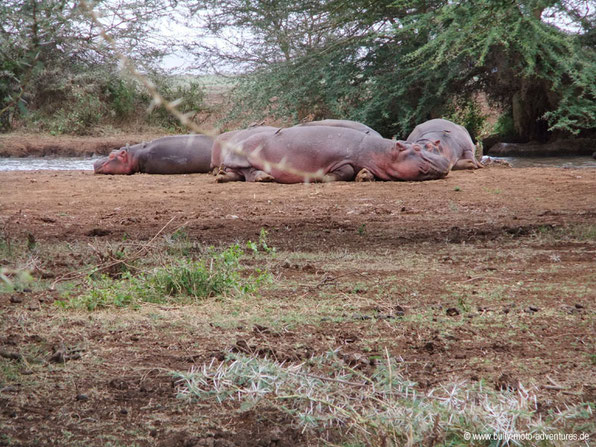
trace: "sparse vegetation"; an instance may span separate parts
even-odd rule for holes
[[[65,270],[96,272],[60,284],[69,298],[60,305],[67,308],[90,310],[94,313],[58,312],[50,305],[19,320],[1,319],[0,330],[24,334],[44,334],[42,339],[21,335],[22,346],[4,345],[5,357],[0,357],[0,391],[17,383],[37,387],[38,393],[55,392],[33,382],[48,369],[68,377],[76,371],[78,392],[68,388],[80,406],[103,399],[104,385],[119,396],[140,379],[144,386],[166,386],[167,408],[185,408],[179,414],[166,416],[180,424],[206,424],[218,420],[219,409],[228,417],[272,413],[286,415],[282,426],[307,438],[297,445],[326,441],[351,445],[423,443],[433,439],[456,445],[465,443],[464,432],[485,433],[525,432],[546,433],[588,433],[593,430],[591,407],[582,387],[571,389],[576,403],[538,411],[536,405],[544,405],[545,386],[570,387],[571,380],[554,385],[535,371],[551,373],[549,352],[575,359],[577,372],[594,367],[589,350],[590,315],[585,309],[560,303],[588,303],[589,272],[582,273],[583,283],[553,278],[549,263],[532,264],[546,237],[550,241],[547,253],[557,252],[556,244],[582,237],[584,230],[546,231],[522,236],[523,243],[504,235],[494,243],[464,245],[445,243],[377,250],[273,251],[266,229],[259,232],[259,240],[215,249],[202,246],[185,227],[142,246],[133,240],[88,244],[50,243],[38,240],[33,249],[40,268],[45,272],[56,259],[68,260]],[[151,417],[131,431],[116,422],[107,422],[111,440],[139,440],[153,427]],[[134,366],[137,360],[162,374],[156,377],[143,366],[137,373],[122,377],[122,363],[113,360],[122,354]],[[520,381],[517,389],[495,389],[503,364]],[[31,255],[26,239],[11,238],[11,262]],[[570,344],[567,337],[543,339],[544,328],[566,332],[571,329],[583,338]],[[537,279],[530,287],[517,278],[503,285],[503,272],[522,271],[524,276]],[[161,343],[168,349],[152,348],[174,368],[149,360],[147,348]],[[57,435],[64,445],[73,445],[79,429],[65,423],[69,435]],[[423,386],[431,371],[424,366],[430,361],[442,380],[431,387]],[[198,422],[191,417],[195,404],[209,408],[211,416]],[[172,406],[171,370],[178,379],[179,404]],[[117,408],[143,413],[144,400],[136,400]],[[116,260],[128,267],[107,272],[103,267]],[[559,269],[577,268],[563,259],[555,265]],[[197,355],[199,360],[189,372],[187,357]],[[479,376],[479,380],[458,372],[464,367]],[[142,247],[146,254],[140,258],[134,256]],[[496,264],[495,271],[483,269]],[[157,436],[171,436],[167,430]]]
[[[178,259],[168,264],[150,270],[144,273],[135,274],[128,272],[123,273],[120,279],[113,279],[105,275],[100,276],[99,279],[88,278],[87,291],[78,291],[66,300],[57,302],[64,308],[83,308],[91,311],[108,307],[122,307],[129,306],[138,307],[142,302],[161,303],[175,302],[182,303],[195,302],[206,298],[233,293],[244,294],[256,292],[260,286],[270,281],[270,276],[267,272],[257,269],[256,274],[244,278],[241,274],[241,258],[244,254],[243,250],[236,244],[220,252],[210,249],[204,258],[199,260]],[[179,232],[177,238],[181,237]]]
[[[210,362],[188,372],[173,372],[178,381],[179,398],[202,401],[212,400],[222,403],[228,400],[239,400],[244,411],[272,405],[291,415],[303,429],[314,431],[324,438],[326,432],[332,429],[338,430],[349,445],[376,446],[382,444],[393,446],[417,444],[440,440],[451,445],[469,444],[466,433],[506,436],[513,433],[546,434],[575,432],[580,425],[583,430],[590,430],[584,423],[594,410],[590,404],[577,405],[553,412],[544,418],[539,415],[535,395],[519,383],[519,391],[495,391],[481,382],[474,385],[464,383],[446,384],[423,393],[417,391],[415,383],[407,380],[401,374],[402,366],[389,356],[379,361],[372,374],[367,375],[346,365],[334,351],[322,357],[313,357],[300,364],[279,363],[272,360],[242,355],[232,355],[223,362]]]

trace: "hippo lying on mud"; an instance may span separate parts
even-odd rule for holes
[[[366,125],[359,122],[348,120],[328,119],[324,119],[326,120],[314,121],[300,124],[295,127],[308,126],[322,126],[337,127],[348,128],[360,131],[372,136],[377,136],[382,138],[381,134]]]
[[[96,174],[133,174],[137,172],[152,174],[170,174],[203,173],[209,172],[210,167],[213,139],[205,135],[180,135],[159,138],[149,142],[125,147],[112,151],[109,155],[98,160],[94,163],[94,170]]]
[[[451,169],[475,169],[484,167],[475,159],[475,147],[469,133],[464,127],[447,120],[441,119],[433,119],[417,126],[408,137],[407,141],[413,143],[417,143],[421,145],[432,144],[439,147],[438,153],[448,158],[451,164]],[[431,149],[430,145],[427,149]]]
[[[420,145],[371,136],[359,131],[342,127],[316,126],[297,126],[292,128],[277,129],[268,127],[243,130],[220,135],[214,143],[214,153],[221,154],[213,158],[212,165],[220,168],[216,181],[220,182],[235,181],[273,181],[281,183],[299,183],[307,181],[368,180],[375,178],[383,180],[425,180],[441,178],[448,174],[450,166],[449,160],[445,157],[424,149]],[[225,149],[220,152],[220,145]],[[435,153],[439,148],[433,147]]]
[[[216,169],[220,170],[223,166],[242,166],[248,169],[249,167],[246,157],[240,150],[242,141],[253,135],[264,132],[273,133],[280,131],[280,128],[265,126],[257,126],[244,129],[227,132],[220,135],[216,138],[213,144],[211,160],[211,170]],[[249,178],[251,173],[247,170],[245,173],[247,177],[247,181],[255,181],[255,179]]]

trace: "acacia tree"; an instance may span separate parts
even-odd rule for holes
[[[481,91],[510,112],[517,135],[525,140],[546,140],[553,130],[574,133],[595,126],[596,98],[596,55],[594,48],[584,44],[588,34],[593,32],[594,17],[579,15],[579,3],[584,3],[585,10],[589,11],[586,2],[570,2],[550,0],[532,0],[508,2],[477,0],[453,3],[445,2],[435,11],[427,11],[402,18],[403,27],[396,29],[396,37],[404,38],[413,33],[422,33],[426,36],[424,44],[404,56],[405,67],[403,80],[398,95],[411,92],[411,85],[422,84],[419,103],[411,115],[419,116],[441,106],[440,98]],[[561,30],[555,23],[567,17],[575,27],[575,32]]]
[[[77,84],[85,101],[94,101],[93,95],[98,95],[101,91],[88,92],[92,85],[107,85],[108,81],[120,82],[117,58],[113,51],[100,36],[100,31],[78,1],[70,0],[3,0],[0,4],[0,121],[0,127],[9,128],[9,116],[21,114],[48,104],[59,105],[72,90],[72,85]],[[153,38],[152,28],[156,18],[166,13],[168,5],[158,0],[122,0],[115,2],[104,0],[88,1],[98,13],[105,27],[126,54],[147,70],[155,69],[155,63],[163,54],[163,46]]]
[[[308,110],[313,117],[333,116],[357,119],[375,127],[384,134],[404,136],[416,123],[444,114],[447,109],[465,104],[480,91],[512,117],[517,138],[545,140],[554,134],[585,132],[595,126],[595,86],[594,15],[587,14],[589,1],[531,0],[500,1],[478,0],[450,1],[397,0],[387,1],[359,0],[305,0],[292,3],[293,9],[284,0],[264,0],[253,2],[230,0],[215,14],[207,15],[207,30],[220,31],[227,26],[240,26],[252,39],[241,39],[243,46],[228,46],[226,51],[211,47],[209,54],[221,61],[239,59],[253,53],[259,57],[250,58],[249,71],[241,80],[235,99],[235,114],[259,113],[284,116],[290,114],[299,120]],[[296,21],[297,12],[314,14],[317,20]],[[213,4],[194,1],[194,11]],[[313,28],[322,36],[316,39],[299,37],[311,35]],[[567,21],[565,30],[560,24]]]

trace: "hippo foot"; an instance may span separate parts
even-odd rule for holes
[[[358,173],[355,179],[356,182],[370,182],[375,181],[375,178],[373,174],[367,169],[363,169],[358,172]]]
[[[246,181],[253,182],[258,182],[262,183],[267,182],[274,182],[275,178],[266,172],[255,168],[251,168],[251,169],[244,171],[244,174]]]
[[[452,168],[454,170],[470,170],[482,168],[483,166],[475,160],[469,159],[459,159]]]
[[[215,179],[216,183],[223,183],[235,181],[239,181],[243,180],[243,177],[236,173],[232,172],[228,172],[220,170],[217,175]]]
[[[254,180],[256,182],[274,182],[275,180],[276,179],[272,176],[266,173],[262,173],[264,174],[257,175]]]

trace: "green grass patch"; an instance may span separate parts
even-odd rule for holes
[[[222,251],[209,250],[203,258],[198,260],[178,259],[145,273],[134,274],[128,271],[123,273],[120,279],[115,280],[103,275],[97,279],[89,278],[86,291],[75,296],[67,296],[67,300],[57,301],[58,305],[67,308],[82,308],[90,311],[109,307],[138,307],[142,302],[163,303],[193,303],[206,298],[231,294],[247,294],[254,293],[263,285],[271,281],[271,276],[266,270],[256,269],[249,276],[245,275],[241,261],[244,251],[236,244]]]

